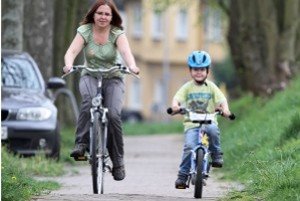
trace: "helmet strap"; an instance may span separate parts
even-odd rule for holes
[[[196,81],[195,79],[195,83],[198,85],[202,85],[205,84],[205,86],[207,86],[206,79],[202,81]]]

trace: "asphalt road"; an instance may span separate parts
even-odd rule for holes
[[[67,168],[69,173],[61,177],[50,178],[62,184],[62,188],[52,192],[50,194],[33,198],[36,201],[55,201],[59,200],[68,201],[92,201],[96,200],[115,201],[129,200],[136,201],[156,201],[160,200],[165,201],[176,201],[193,200],[193,185],[190,189],[181,190],[175,189],[174,186],[181,157],[182,151],[183,139],[183,135],[157,135],[151,136],[125,137],[125,158],[126,178],[122,181],[114,181],[111,175],[107,174],[105,178],[104,195],[94,195],[92,191],[92,183],[91,179],[90,166],[86,165],[78,165]],[[235,186],[231,183],[219,181],[213,171],[211,176],[208,180],[208,184],[204,189],[202,200],[218,200]],[[78,162],[86,164],[85,162]]]

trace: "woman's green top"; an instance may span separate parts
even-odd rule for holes
[[[96,43],[93,38],[93,34],[92,23],[88,23],[90,24],[85,24],[80,26],[76,31],[84,38],[85,44],[84,51],[85,61],[85,65],[91,68],[101,68],[105,69],[110,68],[116,64],[116,63],[120,63],[120,57],[117,50],[116,41],[119,36],[125,32],[118,27],[112,26],[110,31],[108,40],[105,44],[101,45]],[[118,72],[112,73],[102,73],[103,78],[107,78],[118,77],[122,78],[122,73]],[[83,70],[81,76],[88,74],[96,77],[98,73],[91,73]]]

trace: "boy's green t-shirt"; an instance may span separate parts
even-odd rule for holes
[[[112,26],[110,32],[108,41],[103,45],[95,43],[93,37],[92,24],[88,23],[80,26],[77,31],[83,38],[85,42],[84,52],[85,60],[85,65],[91,68],[106,68],[104,69],[110,68],[116,64],[116,63],[120,63],[120,57],[117,50],[116,41],[119,36],[125,32],[118,27]],[[120,72],[112,73],[108,73],[101,75],[105,78],[118,77],[122,77],[122,74]],[[91,73],[86,71],[82,71],[82,75],[89,74],[96,77],[96,73]]]
[[[215,85],[212,81],[206,80],[204,84],[200,85],[197,85],[194,80],[191,80],[183,85],[177,92],[174,97],[178,102],[180,102],[181,106],[183,106],[194,111],[209,113],[211,113],[215,112],[215,107],[225,101],[226,101],[226,98],[219,88]],[[192,123],[191,120],[187,117],[189,116],[185,115],[184,120],[184,129],[185,131],[191,128],[198,127],[199,125],[200,124]],[[217,119],[215,119],[215,123],[217,124]]]

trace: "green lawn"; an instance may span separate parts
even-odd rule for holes
[[[242,182],[246,188],[241,192],[233,192],[223,200],[292,200],[290,201],[300,200],[300,167],[299,163],[300,159],[300,78],[292,82],[290,87],[286,91],[278,93],[270,99],[255,98],[250,95],[246,95],[242,98],[231,103],[231,110],[235,113],[237,117],[236,121],[219,120],[222,133],[222,147],[224,152],[225,166],[222,170],[224,178]],[[47,176],[60,175],[64,174],[64,164],[75,162],[68,156],[74,144],[74,127],[70,128],[64,128],[61,133],[62,137],[62,141],[61,158],[60,162],[49,160],[42,155],[30,158],[21,158],[8,154],[4,148],[0,149],[2,158],[1,165],[1,186],[1,200],[30,200],[32,196],[47,192],[59,188],[59,184],[51,182],[34,180],[33,177],[37,175]],[[124,124],[124,131],[125,135],[160,134],[164,133],[168,134],[181,133],[183,129],[181,122],[153,123],[149,123],[139,124]]]

